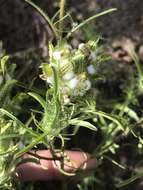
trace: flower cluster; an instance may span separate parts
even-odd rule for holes
[[[89,42],[85,44],[83,43],[79,44],[78,48],[74,49],[70,46],[64,43],[59,47],[53,47],[51,43],[49,46],[49,65],[48,63],[44,63],[41,65],[43,73],[40,77],[45,80],[46,80],[48,84],[52,87],[54,83],[54,79],[53,66],[55,70],[56,70],[58,78],[58,82],[61,94],[63,95],[64,101],[66,103],[70,102],[70,97],[80,96],[84,96],[87,91],[91,89],[92,86],[91,79],[95,74],[96,70],[95,71],[96,57],[96,43],[93,41],[89,41]]]

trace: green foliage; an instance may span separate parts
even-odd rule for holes
[[[46,83],[45,88],[40,94],[37,90],[12,94],[12,90],[14,89],[18,82],[15,78],[15,64],[9,63],[10,55],[6,55],[0,50],[0,113],[0,189],[16,189],[13,185],[13,178],[16,174],[16,166],[20,163],[29,161],[28,159],[22,160],[21,156],[40,145],[50,149],[54,161],[60,158],[62,164],[58,168],[61,173],[68,176],[74,176],[78,170],[71,173],[66,172],[63,166],[63,162],[68,159],[65,154],[66,141],[71,139],[71,137],[79,132],[80,128],[84,128],[91,130],[91,134],[98,133],[102,133],[101,141],[92,153],[95,156],[99,159],[99,165],[101,165],[107,160],[124,171],[128,168],[118,161],[115,156],[120,148],[119,138],[127,138],[131,135],[133,139],[137,140],[137,150],[142,152],[143,140],[137,127],[142,123],[142,117],[136,111],[133,106],[139,106],[138,96],[142,94],[142,86],[143,78],[142,67],[134,50],[131,55],[135,63],[136,68],[138,75],[132,68],[128,72],[129,76],[122,86],[121,93],[121,99],[116,98],[110,105],[110,100],[102,99],[105,95],[99,90],[96,82],[105,80],[109,77],[110,78],[113,71],[106,71],[108,76],[100,76],[98,69],[103,62],[110,60],[108,56],[104,55],[103,49],[99,45],[101,38],[89,39],[83,43],[79,43],[78,47],[74,47],[70,42],[73,33],[81,28],[85,31],[85,25],[91,21],[99,17],[116,10],[117,9],[110,9],[95,15],[85,20],[73,28],[69,31],[64,32],[64,28],[67,17],[72,17],[65,13],[65,0],[61,1],[60,11],[51,20],[32,0],[24,0],[43,16],[52,30],[56,38],[56,43],[49,42],[48,46],[49,50],[49,56],[48,60],[44,60],[40,65],[41,72],[40,77]],[[36,104],[33,109],[28,110],[28,118],[26,122],[22,122],[19,118],[18,110],[22,109],[21,103],[24,99],[28,99]],[[103,183],[102,179],[98,179],[93,176],[85,179],[81,183],[77,185],[78,189],[86,190],[95,183],[99,184]],[[119,183],[123,180],[119,179],[116,187],[127,185],[136,179],[142,177],[142,172],[133,171],[133,176],[122,183]],[[59,149],[60,156],[58,158],[55,143],[56,138],[60,140],[61,149]],[[40,158],[35,153],[34,157],[30,161],[38,163]],[[102,172],[99,167],[97,170],[97,174]],[[59,20],[56,19],[59,13]],[[87,31],[86,34],[90,35]]]
[[[7,65],[10,56],[4,55],[1,59],[1,67],[0,72],[2,78],[0,85],[0,101],[1,106],[0,110],[1,116],[1,123],[0,127],[1,131],[0,138],[0,158],[1,163],[0,170],[1,175],[0,188],[10,189],[14,188],[12,185],[12,178],[15,173],[16,166],[20,161],[22,155],[38,145],[39,144],[43,144],[51,150],[54,160],[56,160],[56,150],[54,147],[54,142],[57,137],[61,140],[61,160],[65,160],[68,159],[64,155],[65,142],[64,131],[72,127],[73,129],[73,133],[77,133],[80,127],[88,128],[93,131],[98,131],[94,124],[90,122],[91,118],[100,115],[106,118],[114,121],[117,125],[121,125],[117,119],[105,113],[96,111],[95,104],[93,104],[88,107],[87,106],[88,99],[86,95],[88,91],[92,93],[92,81],[96,81],[96,66],[100,61],[102,53],[97,51],[98,47],[98,39],[94,41],[89,41],[83,44],[79,44],[78,50],[71,47],[67,41],[67,38],[74,32],[79,29],[92,20],[103,15],[115,10],[115,8],[96,15],[88,19],[71,30],[71,32],[67,33],[67,37],[63,39],[64,17],[64,9],[65,1],[61,1],[61,4],[59,20],[59,28],[56,28],[56,26],[50,18],[35,4],[29,0],[25,0],[28,4],[38,11],[44,18],[50,26],[57,40],[56,46],[49,42],[49,64],[45,63],[41,64],[42,73],[40,77],[48,82],[48,88],[46,94],[42,96],[34,92],[29,92],[28,95],[35,99],[39,103],[42,108],[42,111],[36,110],[31,111],[31,116],[28,125],[21,122],[11,111],[12,105],[16,108],[16,100],[17,104],[21,98],[23,99],[25,95],[22,93],[17,94],[11,101],[11,89],[16,85],[17,81],[13,77],[15,69],[15,65]],[[71,176],[76,174],[74,173],[68,173],[64,170],[62,162],[60,167],[58,168],[63,174]],[[18,146],[22,142],[23,147]],[[85,102],[81,101],[84,96]],[[10,161],[6,160],[11,157]],[[28,141],[28,144],[24,143]]]

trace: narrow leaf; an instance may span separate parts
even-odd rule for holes
[[[22,122],[9,112],[8,111],[1,108],[0,107],[0,112],[5,115],[6,115],[14,121],[20,126],[22,127],[31,134],[36,137],[37,137],[37,134],[31,129],[26,127]]]
[[[123,182],[120,183],[115,186],[118,188],[120,188],[129,184],[133,182],[139,178],[143,177],[143,173],[141,176],[141,174],[137,174],[128,179],[123,181]]]
[[[68,37],[77,30],[84,26],[84,25],[97,18],[104,15],[112,12],[118,10],[116,8],[112,8],[110,9],[109,9],[97,14],[90,17],[81,23],[71,30],[71,31],[68,35]]]
[[[9,58],[9,56],[7,55],[3,57],[2,58],[0,62],[1,64],[1,68],[4,76],[5,70],[5,65],[7,62]]]
[[[69,122],[70,125],[73,125],[87,128],[94,131],[97,131],[97,128],[93,125],[90,123],[86,121],[84,121],[77,119],[71,119]]]
[[[41,96],[35,93],[31,92],[28,93],[28,94],[40,103],[41,106],[45,109],[46,102],[45,101]]]
[[[101,111],[97,111],[87,110],[88,111],[84,110],[82,111],[85,113],[91,113],[99,116],[103,116],[105,118],[110,120],[116,124],[118,125],[118,128],[119,126],[121,130],[124,131],[125,126],[124,128],[124,126],[118,118],[114,116],[107,113]]]

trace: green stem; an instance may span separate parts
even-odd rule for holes
[[[48,14],[45,14],[43,10],[30,0],[26,0],[24,1],[31,5],[35,10],[36,8],[36,11],[38,11],[42,17],[46,20],[53,32],[57,39],[58,37],[58,35],[56,29],[51,21],[51,19],[46,15]]]
[[[61,42],[63,35],[62,37],[63,33],[64,21],[63,19],[65,11],[65,6],[66,0],[61,0],[60,3],[60,10],[59,21],[60,19],[59,26],[60,36],[60,40]]]
[[[16,159],[22,156],[22,155],[30,150],[36,145],[43,140],[46,135],[48,135],[49,132],[46,132],[44,133],[38,137],[34,140],[32,141],[34,142],[32,142],[28,145],[18,152],[16,153],[15,157]]]

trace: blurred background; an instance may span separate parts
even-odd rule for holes
[[[106,103],[118,98],[119,98],[122,89],[121,87],[129,74],[128,72],[130,66],[134,68],[133,64],[133,60],[129,53],[131,49],[135,49],[142,65],[143,57],[143,1],[139,0],[67,0],[66,9],[72,16],[73,20],[78,23],[92,15],[107,9],[110,8],[117,8],[117,11],[99,18],[95,21],[93,21],[86,28],[81,31],[76,32],[71,40],[72,45],[76,46],[87,39],[96,37],[99,34],[102,38],[101,44],[107,54],[111,56],[110,65],[104,64],[99,69],[99,73],[106,75],[106,80],[101,82],[97,86],[101,92],[98,104],[106,111]],[[39,74],[39,69],[40,61],[46,59],[48,55],[48,42],[51,41],[54,43],[54,37],[51,30],[43,18],[31,7],[22,0],[0,0],[0,39],[3,43],[3,47],[6,51],[8,53],[12,55],[12,61],[17,64],[17,71],[16,78],[25,83],[28,83]],[[112,163],[107,160],[99,168],[96,174],[97,178],[91,177],[87,183],[86,188],[90,190],[115,190],[116,178],[120,176],[123,179],[129,178],[128,177],[138,161],[143,159],[141,154],[133,148],[127,146],[124,144],[138,144],[130,135],[128,138],[119,140],[120,148],[117,153],[113,158],[117,159],[128,166],[128,170],[124,172],[112,165]],[[96,135],[91,135],[89,131],[82,129],[67,145],[68,149],[74,148],[79,148],[92,153],[93,151],[101,141],[102,135],[100,130]],[[38,5],[51,17],[59,10],[59,1],[55,0],[33,0]],[[46,190],[50,189],[55,190],[62,188],[61,182],[37,182],[33,190]],[[143,190],[143,184],[142,180],[138,180],[130,185],[120,189],[129,190]],[[77,183],[73,180],[68,180],[67,183],[69,187],[69,190],[77,189]],[[31,184],[24,184],[23,190],[32,190]],[[66,23],[67,30],[70,28],[71,24],[68,20]],[[139,96],[140,107],[143,102],[142,96]],[[37,87],[42,85],[44,83],[36,82]]]

